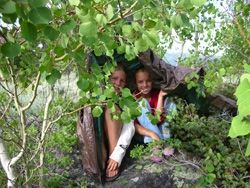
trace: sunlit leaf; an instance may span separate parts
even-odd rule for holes
[[[240,84],[236,90],[235,94],[237,98],[237,102],[238,106],[239,114],[243,116],[246,116],[250,114],[250,107],[249,109],[250,103],[250,74],[246,74],[242,75]]]
[[[108,22],[106,17],[102,14],[97,14],[95,18],[96,22],[100,25],[103,26],[107,24],[107,22]]]
[[[131,96],[131,93],[129,89],[128,88],[124,88],[122,91],[122,96],[126,98],[127,97]]]
[[[199,7],[203,6],[206,2],[206,0],[191,0],[191,3],[195,6]]]
[[[79,34],[82,36],[91,37],[95,37],[97,34],[97,27],[95,22],[89,21],[87,21],[83,23],[80,26],[79,30]]]
[[[106,11],[107,19],[110,20],[111,20],[114,15],[114,11],[112,5],[108,4]]]
[[[98,106],[94,107],[94,109],[92,111],[93,117],[99,117],[102,113],[103,111],[101,107],[99,106]]]
[[[80,0],[69,0],[70,5],[73,6],[78,6],[80,2]]]
[[[231,127],[229,131],[229,136],[233,138],[236,138],[238,136],[242,136],[246,135],[250,133],[250,121],[249,121],[244,120],[243,122],[243,116],[239,115],[235,117],[234,117],[232,121]]]

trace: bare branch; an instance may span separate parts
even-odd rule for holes
[[[118,0],[118,3],[120,16],[123,20],[122,8],[120,0]]]
[[[5,114],[9,108],[11,103],[13,100],[13,99],[12,97],[5,108],[4,112],[2,114],[0,119],[4,119],[2,118],[6,115]]]
[[[235,16],[233,20],[236,25],[241,37],[242,37],[242,39],[246,41],[249,47],[250,47],[250,40],[248,39],[246,34],[242,26],[239,22],[237,16]]]
[[[8,88],[6,88],[0,81],[0,86],[11,96],[15,95],[12,93],[11,92]]]
[[[33,95],[28,104],[22,108],[22,111],[24,111],[28,109],[29,107],[30,109],[30,107],[33,103],[37,95],[37,91],[39,83],[41,76],[41,74],[39,70],[37,77],[36,78],[36,82],[35,80],[34,86]]]

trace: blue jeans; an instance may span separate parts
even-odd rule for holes
[[[141,116],[137,117],[138,122],[139,120],[140,125],[156,133],[160,138],[164,140],[170,138],[170,131],[168,127],[169,126],[169,122],[167,120],[165,121],[160,125],[156,125],[151,123],[150,119],[148,118],[147,114],[152,112],[151,108],[148,101],[145,99],[143,99],[139,101],[139,104],[141,108],[142,113]],[[167,114],[171,114],[175,109],[176,111],[176,107],[175,103],[171,102],[167,97],[164,101],[164,106],[163,104],[164,109]],[[144,143],[148,143],[153,141],[152,137],[144,136],[143,141]]]

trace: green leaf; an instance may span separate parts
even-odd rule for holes
[[[114,15],[114,13],[112,5],[108,4],[108,6],[106,10],[107,19],[110,20],[111,20]]]
[[[143,52],[147,50],[148,49],[148,45],[146,41],[141,38],[135,41],[135,48],[136,48],[138,52]]]
[[[175,15],[173,17],[172,15],[171,22],[173,26],[174,27],[178,27],[176,26],[180,27],[184,24],[183,23],[181,15],[177,14],[179,15]]]
[[[250,154],[250,139],[249,137],[247,148],[245,154],[247,156],[249,156]]]
[[[69,4],[72,6],[78,6],[80,2],[80,0],[69,0]]]
[[[244,64],[244,68],[246,72],[250,74],[250,65],[248,64]]]
[[[44,34],[46,37],[52,41],[56,40],[60,33],[60,32],[56,30],[50,26],[48,26],[44,28]]]
[[[60,31],[66,34],[67,33],[74,29],[76,26],[76,22],[73,20],[69,20],[67,21],[60,26]]]
[[[8,43],[4,43],[1,48],[1,52],[6,56],[11,58],[14,57],[15,57],[19,54],[21,50],[21,46],[19,44],[10,42],[6,42]]]
[[[103,26],[107,24],[107,22],[108,22],[106,17],[102,14],[97,14],[95,18],[96,22],[100,25]]]
[[[28,41],[32,42],[36,40],[37,36],[37,30],[35,26],[31,23],[27,22],[22,22],[21,25],[21,32],[23,37]]]
[[[144,22],[145,28],[149,29],[155,27],[156,23],[155,21],[151,20],[147,19],[149,20],[147,20]]]
[[[244,116],[239,115],[233,118],[231,126],[229,132],[229,136],[232,138],[236,138],[238,136],[242,136],[246,135],[250,133],[250,121],[246,121],[246,120],[243,121]]]
[[[133,29],[131,25],[123,25],[122,27],[122,31],[123,35],[128,36],[134,35],[133,34]]]
[[[238,100],[237,101],[238,106],[239,114],[243,116],[246,116],[250,114],[250,81],[250,74],[243,74],[241,77],[240,85],[237,88],[235,94],[236,95]]]
[[[57,80],[61,78],[61,74],[60,71],[59,71],[56,69],[52,69],[51,73],[47,76],[46,77],[47,82],[51,85],[55,84]]]
[[[199,7],[203,6],[206,2],[206,0],[191,0],[192,5]]]
[[[79,29],[79,33],[81,36],[90,37],[96,37],[97,35],[97,26],[95,22],[91,21],[87,21],[81,24]]]
[[[128,88],[124,88],[122,91],[122,97],[126,98],[132,95],[129,89]]]
[[[226,72],[227,71],[223,68],[222,67],[219,71],[220,76],[224,76]]]
[[[206,162],[206,171],[210,173],[212,173],[214,170],[215,169],[214,166],[211,161],[207,161],[209,162]]]
[[[129,110],[124,110],[121,114],[121,118],[124,123],[129,123],[131,121],[131,117],[129,112],[127,111]]]
[[[0,8],[0,13],[9,14],[15,13],[16,11],[16,3],[11,0],[8,1],[2,5],[1,3]]]
[[[30,6],[33,8],[45,6],[48,2],[48,0],[28,0]]]
[[[89,80],[86,79],[86,78],[82,78],[78,80],[77,84],[78,88],[82,90],[83,91],[88,91],[90,84]]]
[[[40,7],[36,8],[34,8],[28,13],[29,19],[33,22],[31,23],[38,24],[48,24],[52,19],[52,15],[50,9],[46,7]]]
[[[69,41],[69,37],[66,36],[68,35],[62,34],[60,38],[59,44],[63,47],[61,48],[67,48],[68,43]]]
[[[103,111],[101,107],[99,106],[98,106],[94,107],[94,109],[92,111],[93,117],[99,117],[102,113]]]

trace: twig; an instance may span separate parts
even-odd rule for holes
[[[0,119],[4,119],[2,118],[6,115],[5,114],[9,108],[11,103],[13,100],[13,98],[11,98],[6,107]]]
[[[123,19],[122,8],[120,0],[118,0],[119,12],[122,19]]]
[[[14,94],[10,92],[12,91],[8,90],[0,81],[0,85],[9,95],[13,96]]]
[[[33,95],[28,104],[22,108],[22,111],[24,111],[28,109],[29,107],[30,109],[30,107],[33,103],[37,95],[37,93],[39,82],[41,77],[41,73],[39,70],[35,83],[34,82],[35,86],[33,91]]]
[[[244,155],[242,151],[241,144],[240,146],[239,139],[237,137],[237,143],[239,147],[240,151],[241,154],[244,160],[248,163],[250,163],[250,161],[247,160]]]

